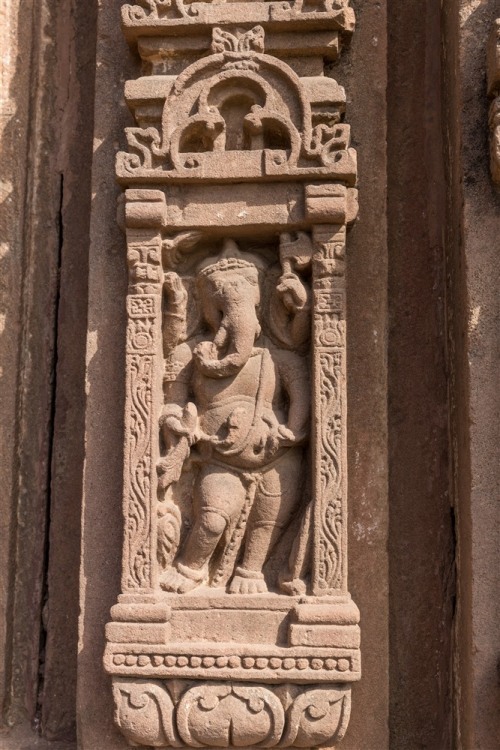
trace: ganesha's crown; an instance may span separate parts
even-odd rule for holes
[[[204,268],[200,271],[200,275],[204,277],[208,277],[216,273],[225,272],[236,270],[243,270],[256,272],[255,266],[251,263],[242,259],[234,258],[224,258]]]
[[[207,278],[215,274],[238,271],[247,278],[257,281],[258,271],[255,263],[245,260],[237,244],[232,239],[225,239],[223,245],[222,251],[217,261],[201,268],[199,274],[202,278]]]

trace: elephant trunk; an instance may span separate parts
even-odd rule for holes
[[[241,370],[251,356],[255,340],[261,331],[255,308],[255,300],[252,293],[244,295],[236,295],[230,299],[225,300],[223,317],[213,341],[200,344],[195,351],[198,366],[201,372],[210,377],[227,377],[235,374]]]

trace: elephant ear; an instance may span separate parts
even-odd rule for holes
[[[259,319],[264,335],[272,338],[269,323],[269,317],[270,303],[280,276],[281,270],[279,265],[273,264],[266,272],[260,276],[261,292],[260,304],[258,309]]]

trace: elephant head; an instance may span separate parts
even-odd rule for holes
[[[236,374],[245,364],[251,355],[256,338],[260,335],[260,326],[257,314],[257,307],[260,301],[258,270],[255,264],[243,258],[234,242],[226,241],[223,256],[220,260],[202,269],[198,277],[198,289],[204,318],[214,333],[213,342],[203,342],[196,347],[195,354],[197,365],[202,373],[210,377],[226,377]]]

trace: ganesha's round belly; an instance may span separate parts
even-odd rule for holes
[[[250,429],[254,415],[254,403],[250,401],[240,400],[232,400],[229,402],[225,402],[204,410],[199,415],[201,428],[206,434],[216,438],[222,439],[227,437],[227,433],[231,431],[236,431],[240,432],[245,428]]]
[[[278,457],[284,450],[278,450],[275,441],[280,417],[269,407],[262,409],[260,414],[256,415],[254,403],[249,403],[245,401],[232,401],[231,403],[216,406],[204,412],[200,417],[201,426],[206,435],[213,438],[206,447],[212,457],[228,465],[244,469],[254,469],[265,466]]]
[[[229,467],[245,471],[252,471],[264,469],[274,462],[286,452],[287,448],[281,448],[278,450],[271,451],[264,449],[259,445],[254,446],[246,446],[241,452],[235,453],[228,451],[220,451],[215,448],[212,454],[212,458]]]

